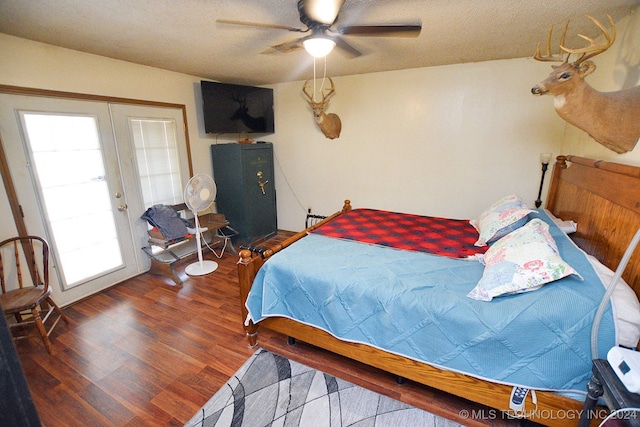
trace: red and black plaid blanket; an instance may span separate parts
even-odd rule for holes
[[[455,258],[465,258],[472,255],[485,253],[487,247],[478,247],[474,245],[478,238],[478,233],[468,220],[460,220],[400,213],[371,209],[354,209],[317,228],[312,232],[331,237],[341,238],[407,250],[426,252],[431,254]]]

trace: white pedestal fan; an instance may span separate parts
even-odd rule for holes
[[[194,216],[197,251],[198,251],[198,261],[187,266],[185,270],[186,274],[194,276],[206,275],[214,271],[218,268],[218,263],[211,260],[203,260],[201,242],[201,233],[207,229],[200,229],[198,216],[198,212],[209,208],[214,201],[217,191],[215,183],[210,176],[203,174],[197,174],[190,179],[185,187],[184,194],[184,201],[186,205],[192,212]]]

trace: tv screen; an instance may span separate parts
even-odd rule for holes
[[[203,103],[203,112],[205,132],[217,134],[222,133],[274,133],[273,89],[213,82],[207,81],[201,81],[201,87]]]

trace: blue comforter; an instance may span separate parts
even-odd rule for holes
[[[489,302],[478,301],[465,297],[482,276],[483,265],[476,261],[440,257],[423,253],[399,250],[311,234],[271,257],[259,271],[246,304],[253,322],[272,316],[287,317],[324,330],[343,340],[366,344],[441,368],[496,382],[533,388],[583,394],[591,374],[590,333],[593,318],[605,290],[600,280],[585,256],[544,212],[531,214],[546,221],[564,259],[581,274],[584,280],[571,276],[547,285],[534,292],[497,298]],[[607,350],[616,344],[614,324],[610,307],[602,319],[599,336],[599,357],[605,357]]]

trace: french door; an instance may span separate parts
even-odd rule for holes
[[[138,157],[145,157],[145,152],[136,149],[136,139],[154,147],[166,145],[166,139],[182,139],[176,144],[186,148],[182,115],[179,109],[113,104],[105,102],[4,94],[0,94],[0,133],[28,232],[45,236],[51,243],[55,269],[51,277],[59,286],[51,286],[57,301],[62,305],[77,300],[142,272],[148,268],[149,261],[140,249],[146,242],[146,223],[140,217],[145,209]],[[171,168],[176,170],[179,186],[188,179],[189,169],[186,149],[182,148],[175,153]]]

